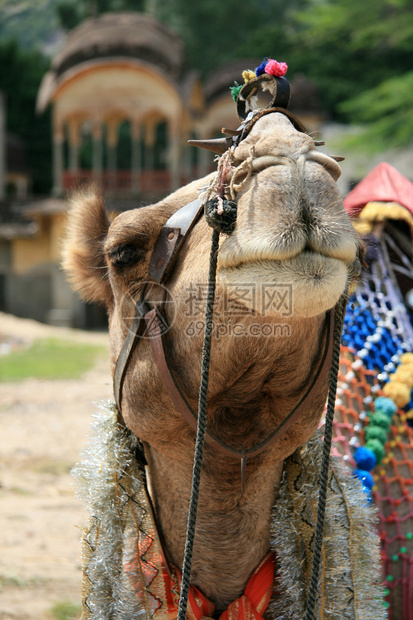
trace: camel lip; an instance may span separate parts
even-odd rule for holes
[[[301,317],[315,316],[332,308],[344,292],[351,277],[351,265],[342,260],[314,252],[300,252],[295,256],[285,260],[276,260],[258,259],[254,261],[240,263],[234,266],[222,267],[218,272],[218,281],[228,297],[232,295],[244,298],[247,291],[254,300],[253,307],[262,308],[266,316],[280,316],[278,306],[283,307],[282,317],[290,316]],[[288,307],[284,304],[283,299],[289,300]],[[243,304],[248,305],[247,299]]]
[[[347,261],[340,257],[329,255],[314,251],[306,247],[305,249],[300,251],[285,258],[281,259],[277,257],[272,258],[268,256],[261,256],[251,257],[251,259],[242,260],[235,264],[225,264],[225,260],[218,262],[218,272],[222,270],[241,269],[242,267],[260,263],[267,264],[277,264],[286,266],[294,260],[307,257],[311,260],[314,259],[325,259],[326,262],[333,260],[339,261],[348,267],[355,261]]]

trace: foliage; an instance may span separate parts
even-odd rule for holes
[[[0,381],[19,381],[31,377],[46,379],[73,379],[79,377],[92,367],[98,355],[105,353],[105,348],[93,345],[81,344],[76,342],[53,339],[36,340],[28,349],[17,350],[0,358]]]
[[[18,41],[20,45],[26,49],[42,48],[52,45],[57,34],[58,25],[58,21],[55,11],[58,0],[0,0],[0,41],[4,41],[12,39]]]
[[[144,10],[144,0],[61,0],[57,5],[56,9],[60,24],[64,29],[69,30],[77,26],[80,22],[89,17],[95,17],[103,13],[113,11],[140,11]]]
[[[403,146],[411,142],[413,133],[413,107],[412,103],[413,83],[413,70],[402,75],[384,80],[378,86],[344,102],[340,107],[350,118],[353,114],[358,120],[368,123],[366,129],[348,143],[352,146],[360,146],[367,145],[369,150],[373,151],[395,147]]]
[[[64,601],[64,602],[57,603],[53,606],[51,610],[53,617],[57,620],[76,620],[80,617],[81,611],[81,606],[68,602]]]
[[[292,36],[297,52],[294,57],[297,66],[319,85],[323,99],[332,115],[345,121],[370,123],[365,134],[360,139],[378,148],[408,144],[413,134],[413,101],[411,96],[413,56],[413,17],[410,0],[342,0],[338,3],[334,0],[307,0],[305,8],[295,13],[296,27]]]
[[[309,0],[263,0],[253,3],[241,3],[237,0],[222,2],[215,0],[189,4],[184,0],[153,0],[151,7],[156,16],[175,27],[186,43],[190,64],[206,75],[222,63],[241,57],[255,57],[259,62],[263,56],[271,56],[289,62],[289,78],[299,71],[314,81],[319,88],[324,109],[335,119],[355,123],[368,122],[368,134],[359,139],[376,148],[408,144],[413,133],[413,101],[409,93],[412,85],[411,70],[413,63],[413,17],[410,0]]]
[[[413,49],[413,14],[410,0],[285,0],[258,0],[251,2],[240,0],[204,0],[190,3],[185,0],[25,0],[0,0],[0,16],[4,18],[0,26],[0,38],[6,26],[25,24],[25,32],[20,35],[24,45],[32,45],[47,38],[40,20],[49,20],[49,33],[56,29],[57,19],[50,11],[55,9],[65,29],[71,29],[85,18],[109,11],[130,10],[146,11],[175,29],[184,40],[189,67],[199,70],[204,78],[210,75],[222,64],[238,58],[255,58],[258,65],[265,55],[289,62],[289,78],[300,72],[315,82],[319,89],[324,108],[332,119],[358,124],[362,122],[368,125],[368,144],[377,148],[407,144],[413,132],[413,99],[408,95],[412,85]],[[26,93],[19,93],[10,112],[15,118],[27,104]],[[9,74],[21,76],[20,83],[30,86],[32,77],[26,77],[26,70],[34,76],[35,66],[21,72],[15,64]],[[44,116],[44,127],[37,129],[37,148],[41,146],[43,133],[50,124]],[[8,60],[0,55],[0,76],[8,67]],[[22,125],[28,127],[32,123],[23,110]],[[33,28],[28,28],[25,19],[33,13]],[[44,133],[43,145],[50,149],[50,137]],[[12,130],[24,137],[24,130]]]
[[[174,27],[184,40],[190,65],[200,70],[202,75],[212,74],[216,67],[235,58],[256,57],[259,65],[263,55],[277,55],[281,58],[283,52],[287,45],[288,35],[285,27],[289,21],[292,9],[302,5],[303,0],[258,0],[249,3],[238,0],[228,0],[224,2],[215,0],[206,0],[202,2],[189,3],[185,0],[158,0],[149,6],[156,17]],[[265,31],[264,39],[271,44],[265,47],[261,45],[262,31]]]
[[[34,178],[34,190],[39,192],[46,193],[50,186],[51,152],[51,138],[50,115],[37,116],[35,110],[36,98],[42,77],[48,68],[49,62],[40,52],[23,50],[14,40],[4,43],[0,43],[0,90],[4,93],[6,100],[6,110],[7,128],[9,132],[14,133],[26,141],[28,149],[28,163]]]

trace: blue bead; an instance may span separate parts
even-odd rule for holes
[[[357,469],[357,468],[353,470],[353,476],[357,478],[361,481],[363,485],[369,489],[373,487],[374,483],[373,476],[367,471],[359,469]]]
[[[354,453],[354,459],[358,466],[360,470],[371,471],[375,467],[377,460],[375,455],[373,451],[361,445]]]

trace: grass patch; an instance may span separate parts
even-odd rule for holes
[[[0,574],[0,592],[7,588],[12,588],[25,589],[29,587],[37,587],[46,582],[46,580],[42,577],[38,577],[24,578],[19,576],[15,574],[10,573],[8,574]]]
[[[31,464],[31,470],[40,473],[46,474],[50,474],[56,476],[60,476],[65,474],[69,474],[75,463],[68,463],[63,461],[53,460],[49,460],[45,459],[38,462],[32,461]]]
[[[5,587],[9,587],[26,588],[26,581],[18,576],[13,574],[5,575],[0,573],[0,593]]]
[[[51,610],[53,617],[57,620],[78,620],[80,617],[82,611],[81,606],[66,601],[57,603],[53,606]]]
[[[19,381],[30,377],[42,379],[77,379],[92,367],[99,355],[107,354],[107,349],[102,346],[91,345],[56,339],[43,339],[35,341],[28,349],[14,351],[0,358],[0,381]]]

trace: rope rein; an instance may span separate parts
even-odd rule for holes
[[[220,232],[218,228],[213,228],[211,245],[203,346],[201,366],[201,378],[198,405],[198,418],[191,493],[188,516],[186,539],[182,572],[182,579],[178,615],[178,620],[186,620],[190,583],[195,532],[204,444],[207,425],[207,397],[213,324],[212,320],[215,295],[217,263]],[[320,486],[312,568],[307,603],[305,620],[314,620],[320,570],[322,559],[322,548],[328,477],[329,463],[332,439],[335,402],[338,378],[341,335],[346,305],[346,294],[343,294],[336,307],[334,323],[333,346],[333,353],[331,366],[321,469],[320,474]]]
[[[346,296],[344,293],[336,307],[333,341],[333,354],[332,358],[326,416],[322,458],[320,473],[320,485],[316,528],[314,542],[312,569],[309,588],[305,620],[314,620],[314,615],[317,597],[320,570],[322,559],[322,545],[327,492],[328,475],[333,429],[333,423],[337,385],[338,381],[340,347],[342,330],[346,306]]]
[[[178,616],[178,620],[186,620],[186,616],[190,583],[193,549],[199,492],[203,451],[207,421],[207,396],[209,376],[210,355],[213,326],[212,319],[215,294],[215,287],[219,239],[219,230],[213,229],[210,255],[209,274],[205,318],[204,337],[202,354],[201,373],[198,407],[198,420],[194,460],[191,495],[190,499],[182,576],[182,580]]]

